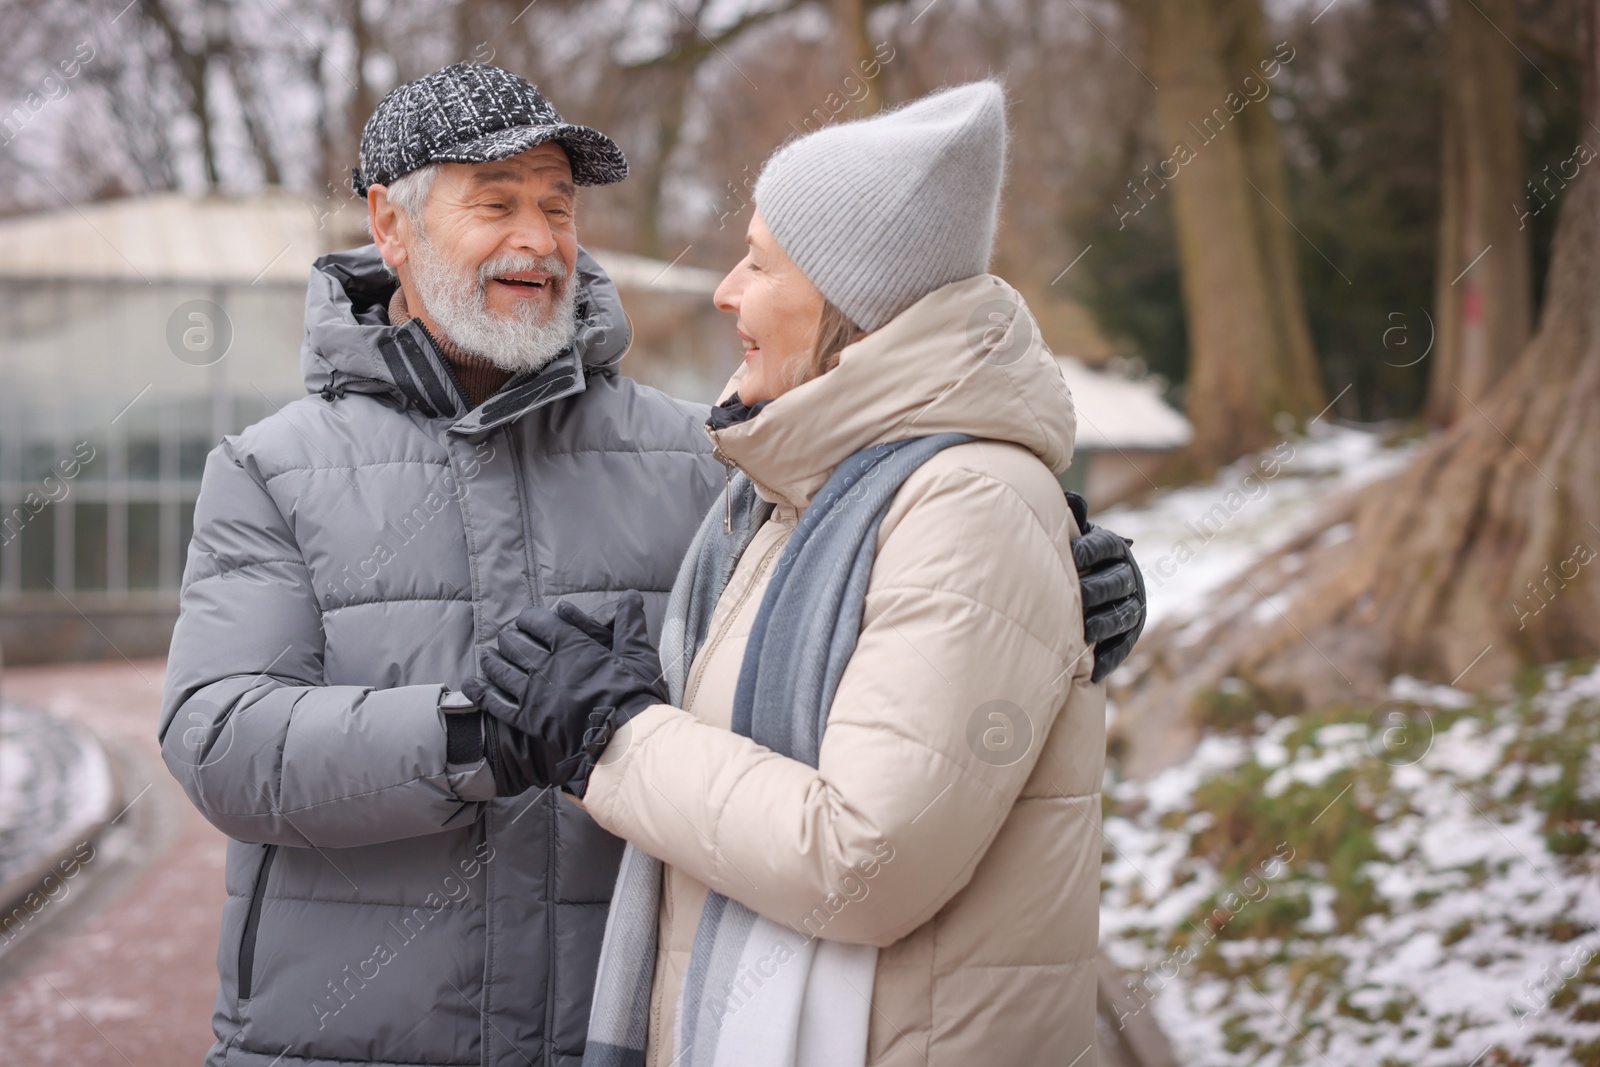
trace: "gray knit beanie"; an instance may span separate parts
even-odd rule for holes
[[[981,81],[940,91],[888,112],[857,121],[830,126],[786,143],[767,161],[754,190],[755,203],[776,241],[827,298],[864,330],[873,331],[936,288],[986,272],[996,229],[1007,136],[1003,90],[997,82]]]

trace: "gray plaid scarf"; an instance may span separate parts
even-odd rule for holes
[[[732,729],[777,752],[815,767],[834,691],[856,644],[880,524],[891,500],[908,476],[937,451],[973,438],[953,433],[872,446],[843,461],[820,490],[784,547],[752,627],[736,690]],[[702,914],[679,1007],[677,1063],[687,1067],[778,1065],[825,1061],[842,1036],[846,1047],[864,1048],[876,949],[808,938],[712,891]],[[630,844],[626,848],[613,895],[598,969],[584,1067],[638,1067],[644,1063],[655,958],[662,864]],[[708,512],[683,562],[668,604],[660,653],[672,703],[681,707],[690,665],[708,634],[711,615],[741,556],[772,509],[758,498],[750,479],[741,472],[729,484],[728,520],[721,505]],[[776,950],[785,963],[756,997],[743,995],[734,985],[757,955],[769,961]],[[863,976],[867,988],[838,991],[853,976]]]

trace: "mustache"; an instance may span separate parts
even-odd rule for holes
[[[552,253],[543,257],[513,253],[500,256],[481,265],[477,272],[477,282],[480,290],[486,290],[488,283],[496,276],[509,273],[537,271],[550,274],[552,288],[558,292],[564,288],[568,280],[568,269],[558,254]]]

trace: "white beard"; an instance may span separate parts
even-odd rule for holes
[[[424,238],[411,257],[412,279],[424,308],[450,342],[466,352],[484,358],[509,374],[542,369],[571,344],[577,332],[575,313],[578,286],[557,254],[541,257],[511,254],[492,259],[474,272],[448,261]],[[541,271],[550,274],[558,288],[548,316],[532,302],[518,302],[515,312],[499,314],[487,309],[486,288],[494,276],[517,271]]]

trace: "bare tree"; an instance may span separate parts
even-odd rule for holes
[[[656,129],[648,154],[641,159],[636,154],[633,181],[636,185],[635,248],[642,254],[660,257],[665,247],[662,216],[666,182],[682,138],[686,112],[699,70],[710,59],[719,58],[744,35],[799,6],[799,0],[784,0],[780,4],[744,14],[720,28],[702,25],[710,0],[695,0],[689,5],[672,4],[676,17],[665,48],[647,59],[619,63],[619,75],[649,89]]]
[[[268,130],[268,116],[271,110],[269,93],[254,63],[240,44],[238,35],[230,33],[222,43],[220,54],[232,84],[249,144],[264,181],[269,186],[281,186],[284,180],[276,146]]]
[[[217,57],[220,34],[225,25],[225,10],[214,2],[203,4],[199,12],[198,39],[193,30],[180,25],[180,16],[166,0],[148,0],[140,6],[138,17],[145,19],[160,32],[173,68],[184,91],[187,109],[198,125],[198,147],[202,157],[204,179],[208,188],[214,189],[221,184],[209,81],[212,61]]]

